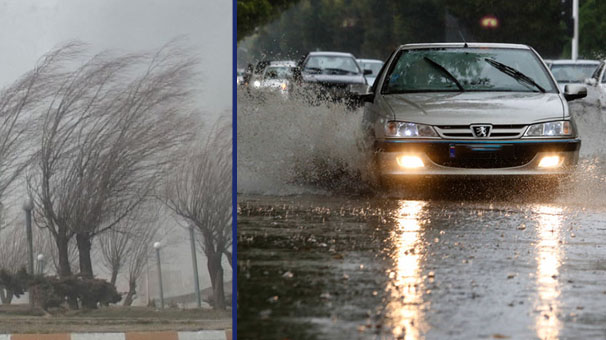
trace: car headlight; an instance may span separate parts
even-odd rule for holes
[[[261,86],[261,82],[257,80],[253,82],[253,86],[257,88]]]
[[[408,137],[412,138],[419,137],[439,137],[433,127],[428,125],[418,124],[406,122],[388,121],[385,126],[385,135],[388,137],[402,137],[406,138]]]
[[[569,121],[556,121],[554,122],[550,122],[538,124],[531,125],[528,129],[525,134],[526,137],[540,137],[563,136],[573,136],[573,130],[571,125]]]

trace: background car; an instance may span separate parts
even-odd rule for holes
[[[255,90],[262,90],[272,92],[278,92],[283,95],[287,95],[289,90],[293,75],[293,69],[297,64],[293,61],[271,61],[264,69],[259,77],[254,80],[252,85]]]
[[[557,84],[537,53],[526,45],[478,43],[449,43],[445,44],[411,44],[402,46],[394,52],[377,78],[371,93],[365,96],[364,126],[375,148],[378,172],[383,182],[415,176],[540,176],[564,175],[570,173],[576,164],[581,143],[572,117],[569,112],[567,101],[587,96],[585,86],[567,85],[563,94],[558,91]]]
[[[564,86],[568,84],[578,84],[585,85],[585,79],[590,78],[600,63],[599,61],[595,60],[553,60],[551,63],[550,69],[558,84],[561,91],[564,91]]]
[[[602,60],[599,64],[590,78],[585,79],[585,84],[587,85],[588,91],[591,95],[592,100],[594,100],[600,109],[603,110],[606,108],[606,61]]]
[[[336,52],[309,52],[302,60],[295,71],[295,77],[299,89],[312,97],[312,99],[352,102],[357,94],[366,92],[368,86],[365,77],[365,73],[360,67],[355,58],[351,53]],[[366,74],[370,74],[369,70]]]
[[[362,69],[362,70],[366,71],[367,69],[371,71],[370,75],[365,73],[365,77],[369,86],[372,86],[374,82],[376,77],[384,63],[380,60],[376,59],[357,59],[358,63]]]

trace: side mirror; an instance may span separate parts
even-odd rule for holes
[[[354,85],[350,85],[350,90],[353,98],[357,99],[360,103],[369,102],[373,102],[374,100],[374,93],[370,91],[371,87],[365,84],[356,84]]]
[[[572,84],[570,85],[565,85],[564,92],[564,96],[567,101],[571,101],[577,99],[583,98],[587,96],[587,90],[585,86]]]
[[[373,103],[374,101],[374,93],[372,92],[368,92],[370,93],[367,93],[359,95],[361,102],[366,102]]]
[[[584,80],[585,84],[592,86],[596,86],[597,84],[597,80],[594,78],[588,78]]]
[[[367,76],[365,75],[372,75],[373,71],[372,73],[372,70],[368,69],[364,69],[363,74],[363,75]]]

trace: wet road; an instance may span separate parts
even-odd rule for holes
[[[594,105],[595,97],[571,104],[583,141],[578,171],[556,191],[537,182],[442,183],[418,186],[416,191],[400,190],[384,193],[374,189],[359,134],[361,112],[350,112],[332,105],[308,107],[296,101],[260,103],[240,94],[238,112],[238,337],[242,339],[606,339],[606,148],[603,142],[606,125],[606,114]]]
[[[354,339],[362,338],[443,339],[509,338],[516,339],[606,339],[606,246],[603,242],[606,231],[606,212],[599,207],[585,208],[559,202],[557,198],[524,200],[525,194],[504,201],[491,198],[460,199],[461,188],[451,188],[452,192],[422,199],[394,194],[353,197],[333,195],[260,196],[240,194],[238,223],[238,334],[241,339]]]

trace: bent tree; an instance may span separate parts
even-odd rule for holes
[[[149,198],[152,191],[159,183],[166,168],[179,156],[177,147],[191,138],[189,119],[191,82],[196,61],[173,42],[166,45],[153,54],[132,54],[115,56],[105,52],[95,55],[76,68],[62,73],[55,81],[49,102],[41,113],[41,134],[38,154],[28,182],[37,208],[37,220],[51,231],[58,250],[60,277],[71,275],[68,253],[69,240],[75,237],[78,253],[80,275],[93,278],[91,250],[94,237],[116,226]]]
[[[231,254],[232,236],[231,220],[232,216],[231,181],[231,124],[221,119],[214,127],[202,147],[198,146],[193,148],[189,155],[176,170],[166,186],[165,201],[168,207],[179,217],[189,224],[195,226],[202,237],[200,241],[204,253],[207,259],[207,266],[211,281],[213,292],[213,307],[217,309],[225,309],[225,300],[223,284],[223,275],[222,258],[224,254]]]

